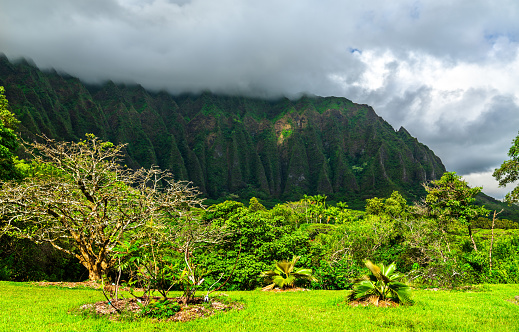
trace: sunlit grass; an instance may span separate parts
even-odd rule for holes
[[[167,322],[154,322],[148,319],[115,321],[97,317],[68,313],[82,304],[102,300],[103,296],[99,291],[87,289],[72,289],[52,287],[40,287],[22,283],[1,282],[2,296],[0,302],[0,331],[203,331],[372,331],[376,330],[397,331],[519,331],[519,306],[509,301],[519,294],[519,285],[488,285],[477,287],[475,291],[443,291],[415,290],[413,297],[415,301],[415,306],[394,308],[350,307],[344,301],[348,291],[316,291],[273,293],[257,291],[243,292],[226,292],[231,298],[245,303],[245,310],[222,313],[207,318],[185,323]]]

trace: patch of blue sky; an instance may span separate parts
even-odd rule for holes
[[[498,42],[498,40],[502,40],[504,37],[508,42],[512,43],[515,43],[519,41],[518,34],[519,36],[519,32],[517,33],[507,32],[503,33],[499,32],[485,32],[484,37],[485,41],[492,45]]]
[[[423,7],[421,2],[419,1],[415,1],[412,5],[409,11],[409,15],[412,19],[416,20],[420,19],[421,12]]]

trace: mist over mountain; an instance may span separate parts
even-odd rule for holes
[[[110,82],[96,86],[86,85],[76,78],[53,71],[42,71],[26,61],[11,62],[5,57],[0,57],[0,85],[4,86],[11,109],[21,121],[20,133],[26,138],[40,133],[59,140],[79,140],[86,133],[93,133],[106,140],[116,143],[128,143],[126,163],[132,167],[148,167],[155,165],[171,171],[177,179],[190,180],[209,198],[222,199],[234,193],[244,199],[254,196],[265,199],[296,200],[304,195],[323,194],[332,199],[359,202],[369,197],[389,195],[392,190],[399,190],[412,200],[424,194],[421,183],[441,177],[445,169],[440,159],[426,146],[418,142],[404,127],[396,131],[369,106],[356,104],[346,98],[306,96],[293,100],[282,98],[271,100],[239,96],[220,95],[207,92],[174,96],[165,92],[151,92],[138,85],[121,85]]]

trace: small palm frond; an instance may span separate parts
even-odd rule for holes
[[[286,280],[283,276],[279,275],[277,275],[272,278],[272,281],[277,287],[282,288],[285,286],[285,280]]]
[[[282,272],[287,275],[292,271],[293,267],[292,263],[287,261],[281,261],[276,263],[276,268],[277,268]]]
[[[398,274],[394,271],[396,270],[396,265],[393,263],[387,266],[381,264],[380,263],[382,272],[381,273],[389,278],[390,278],[391,275],[396,274]]]
[[[365,263],[366,267],[372,272],[373,276],[375,276],[377,280],[385,282],[385,283],[390,282],[389,278],[387,276],[384,272],[384,268],[385,268],[383,264],[380,264],[381,267],[377,266],[370,261],[368,259]]]
[[[300,256],[293,256],[293,257],[292,261],[285,261],[287,260],[281,261],[276,263],[276,265],[281,271],[287,275],[289,275],[293,270],[297,261],[299,260]]]
[[[403,275],[397,272],[396,271],[396,265],[397,264],[393,263],[388,266],[385,266],[381,264],[382,268],[382,274],[383,274],[388,277],[390,281],[395,281],[399,280],[403,278]]]
[[[293,265],[294,267],[297,262],[301,257],[302,256],[293,256],[292,261],[292,267]]]
[[[378,292],[376,287],[374,283],[369,280],[361,280],[361,281],[355,284],[354,285],[349,297],[350,300],[356,300],[364,298],[366,298],[372,295],[376,295]]]
[[[381,269],[376,265],[371,262],[372,261],[367,260],[365,263],[366,267],[370,270],[373,275],[377,277],[378,280],[381,272]]]
[[[407,285],[403,283],[399,282],[391,282],[388,286],[391,292],[390,298],[394,300],[396,302],[407,303],[411,303],[411,288]]]
[[[295,286],[294,285],[294,283],[296,279],[296,277],[292,275],[291,275],[289,276],[285,279],[285,281],[284,286],[291,287]]]
[[[300,268],[299,268],[295,270],[291,275],[295,276],[296,278],[309,280],[311,281],[315,281],[316,283],[317,279],[313,276],[312,275],[312,269]]]

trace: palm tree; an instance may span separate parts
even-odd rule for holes
[[[368,301],[378,306],[379,301],[390,301],[404,304],[411,303],[410,294],[411,289],[407,284],[397,281],[402,278],[402,275],[396,272],[396,265],[393,263],[388,266],[381,264],[378,266],[369,261],[365,262],[366,267],[371,271],[371,275],[366,275],[355,281],[352,292],[349,297],[350,301],[356,300],[361,301]]]
[[[261,290],[268,290],[272,289],[276,286],[283,289],[289,287],[293,287],[296,280],[299,279],[303,279],[313,281],[317,281],[317,279],[312,276],[312,270],[304,268],[295,268],[295,263],[299,260],[300,256],[293,256],[292,261],[280,261],[276,262],[276,266],[274,270],[269,271],[265,271],[260,274],[260,277],[265,277],[267,282],[270,282],[270,284]]]

